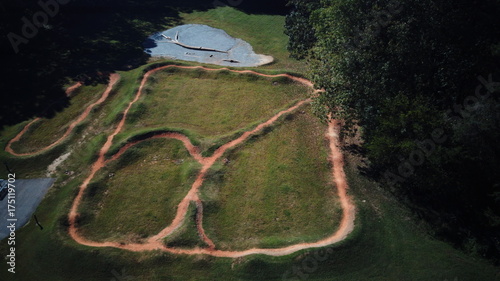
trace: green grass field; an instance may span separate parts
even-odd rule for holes
[[[247,127],[251,124],[269,118],[281,109],[300,100],[307,98],[309,90],[304,86],[298,84],[286,78],[264,78],[249,74],[234,74],[227,71],[209,72],[202,70],[183,70],[170,68],[154,73],[150,79],[142,97],[131,109],[130,114],[127,119],[127,130],[142,130],[146,128],[167,127],[187,129],[201,136],[210,137],[226,135]]]
[[[378,187],[361,176],[356,169],[357,161],[347,161],[346,170],[350,185],[350,194],[355,196],[358,213],[355,231],[348,240],[332,247],[329,254],[310,250],[284,257],[251,256],[237,259],[206,257],[207,256],[179,256],[162,253],[132,253],[115,249],[105,248],[96,249],[79,245],[69,239],[64,229],[63,220],[69,208],[77,180],[63,187],[57,187],[57,192],[50,193],[37,210],[37,214],[45,228],[41,232],[35,224],[29,224],[17,233],[17,240],[21,241],[17,247],[17,273],[6,280],[51,280],[60,281],[109,280],[114,278],[113,271],[122,272],[139,280],[292,280],[302,280],[332,280],[346,281],[365,280],[406,280],[410,281],[445,280],[453,281],[500,280],[498,268],[477,257],[468,256],[445,243],[436,240],[425,234],[425,227],[414,220],[406,209],[388,195],[384,194]],[[2,241],[0,251],[5,254],[8,246]],[[1,263],[0,271],[6,272],[7,264]],[[62,265],[54,269],[54,264]],[[311,262],[310,256],[317,263]]]
[[[42,177],[52,161],[70,149],[73,153],[58,169],[54,176],[57,180],[35,212],[44,229],[40,230],[33,221],[16,232],[16,274],[7,273],[7,262],[0,263],[0,280],[26,281],[95,281],[116,279],[117,272],[125,280],[324,280],[348,281],[369,280],[466,281],[500,280],[500,269],[479,257],[468,255],[429,235],[429,229],[389,194],[363,176],[357,169],[360,159],[347,154],[345,169],[350,187],[348,194],[354,198],[357,209],[356,227],[348,239],[320,251],[312,249],[281,257],[255,255],[235,259],[206,256],[191,256],[154,252],[135,253],[112,248],[94,248],[77,244],[67,233],[67,216],[73,200],[106,138],[113,130],[123,111],[136,93],[145,66],[137,69],[120,72],[122,78],[113,93],[66,142],[40,155],[17,158],[0,151],[0,161],[7,162],[20,178]],[[291,117],[283,118],[274,126],[228,153],[229,164],[216,163],[201,190],[205,213],[204,226],[208,236],[220,247],[234,249],[255,246],[268,247],[318,239],[334,232],[339,218],[336,194],[328,174],[327,147],[324,139],[325,127],[312,118],[305,107]],[[99,240],[138,241],[158,231],[169,224],[179,200],[184,196],[198,167],[179,141],[156,139],[141,143],[101,171],[87,191],[82,209],[82,230],[89,238]],[[136,124],[149,120],[151,127],[175,125],[154,123],[160,117],[165,122],[198,122],[198,126],[190,127],[194,138],[213,134],[210,140],[217,144],[227,141],[228,136],[219,136],[219,132],[228,133],[261,120],[296,100],[301,94],[299,86],[286,84],[272,85],[272,80],[221,73],[208,74],[200,71],[181,71],[177,73],[159,72],[142,102],[150,112],[153,108],[152,102],[159,102],[159,110],[150,116],[137,114],[135,122],[128,123],[127,132],[116,137],[115,143],[121,144],[144,128],[133,129]],[[203,23],[226,30],[229,34],[249,41],[258,53],[270,54],[278,59],[275,63],[261,68],[270,73],[293,71],[306,75],[304,64],[287,58],[286,37],[282,34],[284,17],[268,15],[247,15],[235,9],[226,7],[183,15],[185,23]],[[183,226],[164,242],[181,247],[204,246],[196,235],[193,205]],[[187,114],[175,111],[191,110],[185,93],[200,88],[221,101],[207,106],[197,105],[198,111]],[[43,124],[54,129],[49,139],[57,134],[56,118],[67,122],[83,109],[71,106]],[[224,110],[225,106],[235,115],[240,114],[231,103],[237,103],[245,109],[244,98],[258,109],[232,120]],[[0,143],[2,147],[23,128],[24,123],[4,128],[0,133]],[[229,98],[230,92],[216,90],[223,86],[247,94],[236,99]],[[8,255],[11,247],[3,239],[0,243],[0,254]],[[154,94],[158,91],[169,91],[170,99],[161,101]],[[27,137],[49,143],[41,132]],[[161,115],[162,108],[171,106],[176,101],[178,108],[163,113],[170,118]],[[205,133],[199,130],[201,122],[212,122]],[[271,94],[269,104],[262,105],[254,100],[267,100]],[[279,87],[288,88],[291,92],[274,90]],[[1,175],[6,175],[6,167],[0,166]],[[215,109],[223,113],[219,115],[210,115]],[[199,93],[196,99],[209,100]],[[226,118],[226,125],[215,121]],[[171,63],[164,59],[155,62]]]
[[[226,120],[232,127],[226,127],[218,134],[227,133],[245,127],[260,119],[266,119],[289,103],[306,98],[308,89],[287,79],[281,78],[270,79],[249,75],[232,74],[227,72],[209,72],[198,70],[186,70],[170,69],[173,71],[163,71],[151,77],[152,85],[148,85],[137,106],[132,107],[128,120],[131,124],[138,123],[140,129],[170,126],[193,129],[185,124],[199,123],[202,128],[219,130],[222,117],[216,113],[227,111]],[[178,175],[188,172],[192,175],[194,163],[186,161],[181,168],[166,166],[155,161],[149,166],[145,166],[144,161],[151,162],[143,154],[154,153],[156,158],[164,159],[162,155],[172,154],[157,146],[150,148],[144,142],[129,151],[116,162],[102,171],[86,193],[86,200],[82,209],[82,234],[99,242],[106,238],[127,242],[140,240],[168,225],[164,223],[172,219],[176,206],[188,189],[186,183],[190,181],[183,175],[183,182],[179,183]],[[335,203],[335,192],[329,184],[327,158],[327,154],[324,150],[322,134],[318,121],[309,116],[309,122],[315,121],[315,124],[304,122],[287,130],[281,129],[286,134],[277,137],[290,138],[294,146],[283,145],[284,149],[275,151],[275,147],[254,149],[261,151],[274,151],[275,157],[270,159],[269,165],[284,162],[283,156],[298,152],[299,156],[290,161],[291,171],[283,174],[269,174],[264,177],[273,178],[275,182],[299,172],[303,163],[309,159],[312,165],[302,172],[311,177],[298,177],[287,180],[279,188],[284,192],[290,193],[285,200],[290,200],[287,209],[283,210],[283,222],[276,226],[288,232],[285,243],[273,228],[263,232],[268,226],[261,226],[262,246],[268,247],[321,238],[328,228],[330,234],[336,228],[337,218],[331,219],[328,225],[321,221],[316,224],[310,223],[313,217],[325,211],[334,217],[339,213],[338,207]],[[307,183],[316,179],[317,174],[324,179],[315,183],[314,187],[321,187],[310,202],[302,202],[299,196],[307,190],[307,185],[294,189],[291,185],[296,179],[301,178]],[[307,212],[308,216],[301,217],[302,213],[311,203],[318,203],[320,208]],[[163,199],[161,194],[169,194],[168,189],[180,187],[185,188]],[[278,196],[274,196],[274,200],[267,202],[268,208],[277,203],[277,208],[281,208]],[[320,155],[324,160],[322,166],[314,165],[314,159]],[[226,205],[231,208],[238,206],[240,202],[234,201]],[[296,204],[301,206],[299,211],[287,210]],[[268,186],[265,192],[270,196],[273,192],[272,187]],[[296,231],[305,223],[311,225],[300,231]],[[310,136],[307,139],[294,140],[301,136]],[[204,94],[198,95],[193,92],[194,88]],[[163,205],[159,210],[152,202]],[[278,170],[284,170],[286,165],[279,165]],[[265,172],[266,166],[255,173]],[[182,160],[189,158],[186,151]],[[229,90],[223,87],[230,83]],[[238,248],[252,245],[242,244]],[[142,108],[151,108],[151,110],[139,110]],[[328,197],[334,201],[322,200]],[[240,118],[230,118],[231,114]],[[276,140],[272,137],[269,144]],[[206,131],[194,131],[200,134]],[[311,129],[317,133],[310,134]],[[176,120],[183,121],[179,125]],[[211,106],[203,105],[210,102]],[[113,178],[108,177],[113,172]],[[145,178],[150,179],[145,183]],[[193,104],[193,108],[187,105]]]
[[[126,242],[137,241],[157,233],[171,222],[175,215],[177,206],[190,188],[199,167],[198,163],[193,160],[180,141],[168,139],[154,139],[140,143],[128,150],[122,157],[101,170],[87,190],[81,211],[83,223],[81,230],[84,236],[97,241],[110,240]]]
[[[278,247],[303,242],[313,242],[334,233],[338,226],[341,212],[328,161],[328,152],[324,137],[325,126],[309,114],[296,113],[268,132],[260,135],[232,152],[227,156],[230,162],[227,166],[219,167],[203,190],[208,202],[205,219],[207,233],[221,249],[247,249],[253,247]]]

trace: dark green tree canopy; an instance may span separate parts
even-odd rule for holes
[[[465,1],[437,0],[406,0],[402,1],[384,0],[326,0],[313,3],[298,0],[291,2],[296,11],[287,17],[287,32],[290,36],[290,53],[296,57],[305,57],[312,67],[310,75],[318,88],[323,88],[327,91],[315,99],[314,107],[319,117],[325,118],[329,112],[335,118],[347,120],[347,129],[360,127],[363,133],[364,144],[370,164],[369,173],[382,184],[409,202],[420,214],[440,228],[438,232],[460,245],[472,239],[480,244],[479,251],[484,255],[500,257],[500,242],[492,238],[491,234],[500,235],[500,219],[499,197],[500,191],[500,168],[500,127],[498,89],[499,84],[500,2],[492,0]]]
[[[320,7],[319,0],[304,1],[296,0],[289,1],[289,6],[293,7],[292,11],[287,15],[286,19],[285,28],[286,28],[285,32],[290,38],[288,45],[288,49],[290,50],[291,56],[298,59],[302,59],[306,57],[309,51],[313,46],[316,41],[315,32],[309,19],[311,15],[311,13]]]

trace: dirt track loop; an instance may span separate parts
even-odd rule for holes
[[[69,212],[69,234],[78,243],[92,247],[112,247],[136,252],[158,250],[176,254],[185,254],[190,255],[203,254],[220,257],[230,257],[235,258],[255,254],[262,254],[274,256],[281,256],[290,254],[300,250],[327,246],[342,240],[354,229],[355,208],[346,193],[348,187],[343,169],[343,157],[339,145],[339,133],[341,122],[334,120],[330,121],[327,132],[325,136],[329,142],[331,151],[330,158],[333,165],[332,173],[341,203],[343,214],[340,226],[337,231],[330,236],[319,241],[310,243],[302,243],[280,248],[268,249],[256,248],[240,251],[217,250],[215,245],[205,233],[203,226],[203,204],[198,195],[199,189],[202,185],[207,172],[214,163],[223,156],[226,151],[248,140],[250,136],[273,124],[279,118],[296,110],[305,104],[309,103],[310,99],[304,100],[287,109],[280,112],[252,130],[246,132],[236,139],[221,146],[209,157],[203,157],[198,148],[194,146],[187,137],[179,133],[161,133],[150,138],[165,138],[181,140],[192,157],[202,165],[196,179],[188,193],[178,205],[175,217],[171,223],[157,234],[148,238],[145,243],[135,243],[127,244],[115,242],[97,242],[88,240],[79,234],[77,224],[79,206],[86,188],[98,171],[111,161],[115,161],[129,148],[145,140],[138,141],[130,143],[121,148],[116,154],[109,159],[105,159],[105,155],[109,150],[115,137],[123,128],[129,111],[132,106],[140,97],[145,84],[152,73],[168,68],[201,69],[208,71],[215,71],[226,70],[238,73],[249,73],[266,77],[286,77],[312,88],[313,84],[308,80],[287,74],[267,75],[248,70],[238,71],[225,68],[214,69],[198,66],[187,66],[167,65],[149,71],[144,75],[139,88],[134,98],[123,112],[123,116],[113,133],[108,136],[107,140],[99,152],[99,157],[93,165],[90,173],[82,184]],[[162,239],[169,235],[184,223],[191,202],[195,202],[197,211],[196,224],[200,238],[209,247],[203,248],[184,249],[167,247],[162,243]],[[66,137],[76,125],[87,116],[91,108],[90,106],[70,127],[64,136],[59,140],[43,150],[49,149]],[[24,155],[14,153],[10,148],[10,144],[18,140],[27,129],[26,127],[18,136],[9,142],[8,151],[15,155]],[[106,90],[108,94],[114,84],[120,78],[116,73],[111,79],[110,84]],[[100,100],[91,106],[101,102],[107,97],[104,93]]]
[[[41,120],[41,118],[36,118],[25,126],[21,132],[17,134],[14,138],[9,141],[5,149],[5,151],[15,156],[29,156],[43,152],[49,150],[63,141],[70,135],[74,128],[87,118],[91,111],[95,106],[100,104],[106,100],[113,87],[119,79],[121,77],[117,74],[112,74],[108,85],[106,89],[103,93],[100,99],[88,106],[78,118],[73,121],[68,127],[63,135],[57,140],[51,144],[37,151],[29,153],[17,153],[12,149],[11,145],[16,142],[20,140],[21,138],[35,122]],[[73,91],[82,86],[82,82],[78,82],[66,89],[66,95],[70,96]]]

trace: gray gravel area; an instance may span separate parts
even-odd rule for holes
[[[231,37],[223,30],[214,28],[206,25],[194,24],[188,24],[175,27],[165,31],[154,34],[148,38],[144,44],[145,48],[145,52],[154,57],[164,57],[168,58],[227,66],[238,67],[251,67],[258,66],[272,62],[273,58],[270,56],[256,54],[250,44],[241,39]],[[206,49],[212,49],[218,51],[195,49],[200,47]],[[181,43],[176,45],[175,41]]]
[[[49,188],[53,185],[55,179],[51,178],[43,178],[39,179],[29,179],[21,180],[23,179],[16,180],[14,184],[15,188],[15,219],[17,219],[16,225],[16,229],[18,229],[25,225],[30,219],[33,213],[44,197]],[[10,222],[7,220],[10,219],[8,211],[8,195],[0,203],[0,239],[3,239],[11,233],[7,228]],[[32,229],[35,231],[39,231],[38,227]],[[43,225],[43,221],[39,223]]]

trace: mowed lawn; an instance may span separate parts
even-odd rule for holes
[[[154,139],[142,142],[127,151],[120,159],[110,163],[109,166],[100,171],[85,193],[85,199],[79,211],[82,215],[82,221],[81,230],[84,236],[96,241],[109,240],[125,242],[137,241],[155,234],[169,225],[175,215],[177,206],[189,190],[200,165],[193,160],[180,141],[171,139]]]
[[[327,144],[324,136],[326,128],[304,108],[305,112],[297,113],[278,125],[271,131],[257,137],[228,155],[230,163],[213,174],[202,189],[203,195],[206,201],[204,224],[207,233],[220,249],[247,249],[253,247],[277,247],[305,241],[310,242],[318,240],[334,233],[341,217],[341,208],[338,201],[337,191],[333,183],[328,156]]]
[[[83,86],[75,90],[72,94],[70,100],[70,105],[60,112],[59,112],[53,117],[48,119],[44,118],[34,123],[18,142],[12,144],[13,150],[18,153],[28,153],[37,151],[50,145],[62,137],[72,122],[77,119],[88,106],[100,98],[107,85],[99,84],[95,86]]]
[[[202,70],[184,70],[169,68],[152,74],[142,97],[132,108],[127,119],[127,130],[141,130],[145,128],[167,127],[187,129],[205,137],[211,137],[225,135],[249,126],[253,123],[262,121],[269,118],[278,111],[287,107],[297,101],[307,98],[310,89],[283,77],[277,78],[265,78],[250,74],[236,74],[225,71],[210,72]]]

